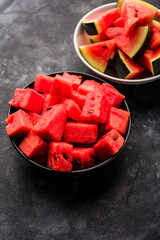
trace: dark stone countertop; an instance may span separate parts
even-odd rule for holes
[[[1,144],[0,153],[0,240],[67,240],[71,239],[98,240],[160,240],[160,80],[149,84],[133,86],[112,84],[125,95],[132,114],[132,129],[130,137],[126,146],[117,159],[98,171],[85,175],[71,176],[59,174],[49,174],[38,169],[25,161],[14,148],[6,134],[5,127],[5,120],[9,107],[8,102],[12,97],[16,87],[22,87],[34,79],[36,73],[49,74],[56,71],[80,71],[93,74],[80,60],[76,54],[73,44],[73,33],[76,25],[82,16],[92,9],[110,1],[84,0],[80,1],[30,0],[1,0],[0,5],[0,101],[1,105],[0,112],[0,140]],[[149,1],[160,9],[159,0]]]

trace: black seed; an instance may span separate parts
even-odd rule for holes
[[[118,138],[119,137],[115,135],[113,138],[114,141],[115,139],[115,142]]]
[[[67,160],[68,160],[68,156],[64,153],[63,152],[63,157]]]
[[[107,46],[104,46],[101,48],[106,49],[107,49]]]

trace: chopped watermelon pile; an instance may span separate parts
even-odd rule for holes
[[[62,74],[56,74],[54,77],[41,74],[36,74],[33,88],[15,89],[14,98],[9,103],[15,110],[6,119],[6,131],[9,136],[20,140],[19,148],[27,157],[39,164],[52,169],[56,171],[67,172],[89,168],[96,164],[104,161],[118,152],[123,145],[127,130],[130,114],[131,113],[121,108],[121,104],[125,97],[124,95],[117,91],[114,87],[107,83],[100,83],[93,80],[84,79],[80,76],[66,72]]]
[[[128,79],[135,79],[141,77],[143,72],[148,71],[151,76],[154,75],[160,74],[160,23],[155,18],[160,15],[160,11],[154,6],[145,1],[137,0],[117,0],[117,4],[116,8],[101,12],[88,17],[82,20],[82,26],[87,34],[91,42],[90,44],[79,46],[79,50],[86,61],[94,68],[102,73],[106,73],[110,70],[114,71],[119,78]]]

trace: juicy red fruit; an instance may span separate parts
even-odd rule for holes
[[[48,167],[56,171],[65,172],[70,172],[72,169],[72,155],[73,147],[71,144],[63,142],[55,143],[57,142],[50,142],[49,145],[48,158],[47,163],[47,167]]]

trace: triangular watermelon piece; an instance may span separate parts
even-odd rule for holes
[[[149,24],[153,19],[157,11],[157,8],[154,6],[144,1],[136,0],[124,0],[122,6],[122,15],[125,25],[125,33],[127,34],[131,33],[135,26],[144,26]]]
[[[109,40],[108,40],[100,42],[87,45],[84,45],[79,47],[81,53],[85,59],[90,65],[96,69],[101,72],[104,72],[106,68],[111,55],[113,50],[114,50],[115,44],[115,40],[113,39]]]

